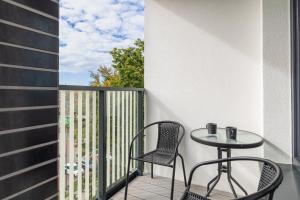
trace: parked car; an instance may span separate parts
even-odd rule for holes
[[[79,171],[78,164],[76,163],[74,163],[73,168],[73,174],[74,176],[78,176],[80,172],[82,174],[84,171],[82,167]],[[70,175],[71,173],[71,163],[67,163],[65,166],[65,168],[66,174]]]
[[[87,163],[84,159],[82,162],[82,166],[84,170],[85,169],[87,165]],[[90,172],[92,169],[92,160],[89,160],[88,164],[89,162],[89,167],[88,165]]]

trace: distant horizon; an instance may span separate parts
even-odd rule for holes
[[[132,45],[137,38],[144,39],[144,0],[87,0],[83,1],[79,0],[60,0],[60,68],[59,85],[89,85],[91,80],[89,71],[95,71],[101,65],[110,66],[112,59],[109,52],[114,48],[124,48]]]

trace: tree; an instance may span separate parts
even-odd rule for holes
[[[90,75],[93,80],[90,84],[91,86],[100,87],[120,87],[120,77],[111,67],[101,66],[96,70],[98,71],[94,72],[90,72]]]
[[[96,72],[91,72],[91,77],[93,80],[91,83],[92,86],[113,87],[135,87],[140,88],[144,87],[144,41],[137,39],[135,42],[133,47],[123,48],[115,48],[111,51],[112,59],[112,63],[111,67],[103,66],[99,67]]]

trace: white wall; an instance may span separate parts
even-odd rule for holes
[[[164,119],[177,120],[185,125],[187,134],[180,148],[180,152],[184,155],[188,172],[195,163],[216,158],[216,149],[196,143],[189,138],[189,132],[193,129],[204,126],[208,122],[217,122],[219,126],[233,125],[237,127],[258,133],[266,138],[266,144],[261,148],[246,150],[233,150],[233,156],[244,155],[265,157],[283,163],[291,163],[291,157],[291,92],[290,61],[289,0],[150,0],[146,0],[145,11],[145,87],[147,91],[147,122],[151,122]],[[242,181],[247,188],[255,189],[257,179],[249,165],[244,165],[234,168],[235,176],[246,177]],[[215,170],[207,169],[205,176],[196,179],[197,184],[204,184],[215,174]],[[155,175],[171,176],[171,171],[162,167],[155,167]],[[156,137],[149,136],[147,140],[147,148],[150,149],[155,146]],[[182,180],[181,165],[177,167],[177,178]],[[227,184],[220,184],[219,189],[228,189]]]
[[[264,26],[263,31],[263,57],[264,103],[264,136],[267,141],[265,144],[265,157],[281,163],[291,163],[292,148],[291,107],[291,87],[290,42],[290,23],[289,0],[263,0],[263,22]]]
[[[151,122],[164,119],[176,120],[181,122],[185,125],[187,134],[179,150],[185,158],[188,172],[195,163],[206,160],[217,159],[216,149],[196,143],[189,138],[189,132],[193,129],[204,126],[208,122],[217,122],[219,126],[233,125],[263,135],[263,90],[262,45],[262,5],[260,0],[184,0],[146,0],[145,8],[146,12],[145,21],[145,87],[147,91],[147,99],[148,107],[147,122]],[[249,166],[241,166],[235,169],[236,176],[249,175],[242,180],[243,184],[255,190],[257,177],[252,176]],[[263,156],[262,148],[248,150],[233,150],[233,156],[242,155]],[[163,167],[155,167],[155,174],[159,175],[170,176],[170,171]],[[202,185],[208,182],[209,176],[205,175],[195,180]],[[147,137],[148,145],[153,147],[155,143],[155,137]],[[182,180],[181,165],[177,166],[177,178]],[[205,171],[211,178],[217,171],[209,169]],[[226,184],[220,184],[219,189],[228,189]]]

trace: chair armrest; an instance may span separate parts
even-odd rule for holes
[[[180,125],[179,129],[181,126],[182,130],[182,133],[178,141],[178,143],[176,147],[176,153],[178,150],[179,144],[180,144],[185,134],[185,130],[184,126],[180,124]]]

